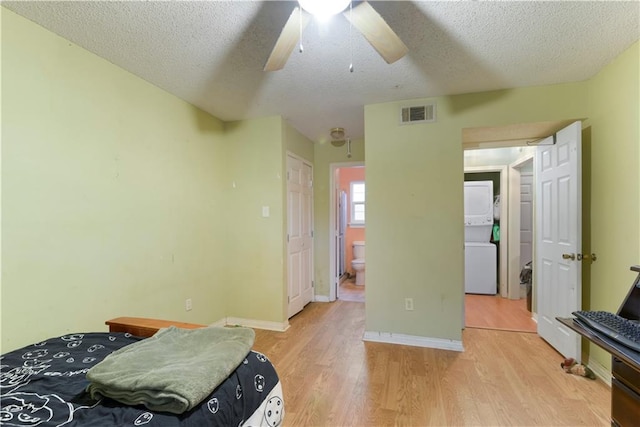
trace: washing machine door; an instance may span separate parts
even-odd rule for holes
[[[497,246],[491,243],[479,243],[465,242],[465,293],[495,295],[497,292]]]

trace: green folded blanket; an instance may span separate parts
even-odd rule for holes
[[[172,326],[159,331],[152,337],[130,345],[114,352],[88,371],[87,378],[91,382],[87,389],[93,399],[108,397],[128,405],[144,404],[150,410],[169,412],[179,414],[191,409],[211,394],[213,390],[229,376],[245,358],[254,343],[255,333],[252,329],[241,327],[209,327],[190,330],[177,328]]]

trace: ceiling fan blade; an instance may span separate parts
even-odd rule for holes
[[[402,58],[408,51],[407,47],[378,13],[367,1],[364,1],[350,11],[342,13],[364,36],[385,61],[390,64]]]
[[[293,11],[285,24],[277,41],[264,67],[264,71],[276,71],[282,69],[286,63],[294,48],[299,39],[300,33],[306,27],[310,20],[309,15],[305,12],[301,12],[300,8],[296,7]]]

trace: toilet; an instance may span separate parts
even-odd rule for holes
[[[365,284],[365,241],[353,241],[353,259],[351,263],[352,268],[355,272],[356,276],[355,284],[361,286]]]

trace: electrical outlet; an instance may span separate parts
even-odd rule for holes
[[[414,305],[413,298],[405,298],[405,310],[409,311],[413,311],[414,309]]]
[[[193,299],[189,298],[185,300],[185,310],[188,311],[192,310],[192,300]]]

